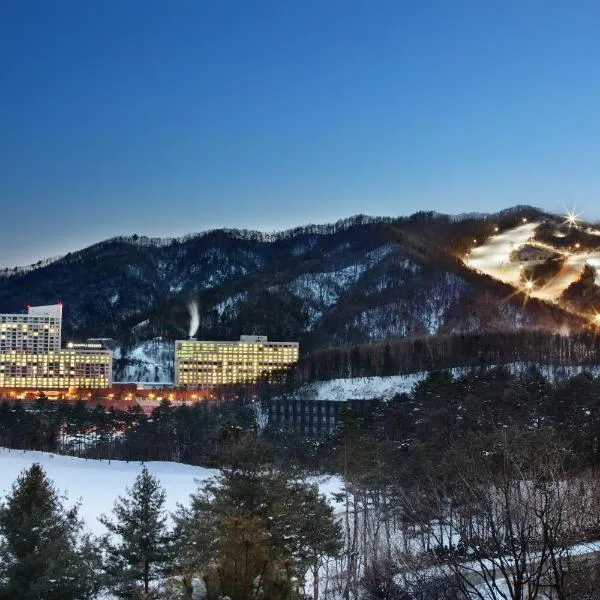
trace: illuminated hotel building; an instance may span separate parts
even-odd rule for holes
[[[81,348],[76,343],[65,349],[61,348],[62,304],[49,306],[29,307],[27,314],[0,314],[0,388],[7,389],[54,390],[66,390],[74,388],[108,388],[112,383],[112,352],[98,346]]]
[[[60,350],[61,340],[62,305],[58,305],[34,307],[28,306],[28,314],[0,314],[0,353],[3,354],[10,351],[27,352],[34,354]]]
[[[180,387],[205,387],[251,383],[255,382],[262,377],[268,378],[273,373],[284,371],[297,362],[299,354],[299,344],[295,342],[269,342],[265,336],[241,336],[239,341],[211,341],[181,340],[175,342],[175,386]]]

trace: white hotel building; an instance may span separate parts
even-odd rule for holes
[[[53,390],[108,388],[112,383],[112,352],[104,349],[83,349],[73,346],[61,350],[62,304],[57,305],[29,307],[27,314],[0,314],[0,389]]]

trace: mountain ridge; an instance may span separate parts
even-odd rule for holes
[[[3,312],[17,311],[27,304],[45,304],[64,300],[64,338],[113,337],[122,363],[142,342],[157,338],[174,339],[188,336],[189,317],[187,305],[193,299],[200,309],[199,337],[210,339],[235,339],[242,333],[268,335],[270,339],[299,340],[304,354],[325,347],[375,343],[390,339],[428,335],[533,327],[554,331],[582,326],[577,317],[560,307],[532,299],[524,306],[512,287],[467,267],[463,258],[475,236],[484,240],[496,227],[510,228],[524,219],[553,219],[557,218],[531,206],[518,206],[491,214],[442,215],[426,211],[399,218],[359,215],[323,225],[313,224],[272,233],[233,229],[218,229],[176,238],[146,238],[134,235],[111,238],[32,269],[0,277],[0,304]]]

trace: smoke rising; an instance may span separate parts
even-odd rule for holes
[[[188,303],[187,307],[190,315],[189,338],[193,338],[196,334],[199,328],[200,323],[200,319],[198,303],[194,299]]]

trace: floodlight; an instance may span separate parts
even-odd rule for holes
[[[567,212],[564,216],[564,224],[569,226],[569,228],[576,227],[577,227],[579,219],[580,214],[582,213],[575,213],[575,210],[571,211],[567,211]]]

